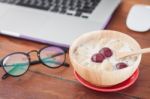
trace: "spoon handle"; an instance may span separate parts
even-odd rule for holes
[[[137,51],[129,53],[132,55],[145,53],[149,53],[150,52],[150,48],[144,48]]]
[[[144,48],[136,51],[128,52],[126,52],[118,53],[118,58],[121,58],[133,55],[145,53],[150,53],[150,48]]]

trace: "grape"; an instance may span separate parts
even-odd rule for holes
[[[118,69],[122,69],[127,67],[129,66],[125,63],[122,62],[118,63],[116,65],[117,70]]]
[[[110,48],[106,47],[102,48],[99,52],[100,53],[104,56],[107,57],[111,57],[113,53],[112,52]]]
[[[94,62],[98,62],[99,63],[104,62],[102,61],[106,58],[102,55],[103,54],[98,53],[94,54],[91,58],[91,60]]]

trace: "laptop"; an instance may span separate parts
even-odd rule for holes
[[[46,43],[68,46],[72,43],[73,40],[82,34],[88,32],[103,29],[107,24],[112,14],[120,3],[121,0],[0,0],[0,34],[7,35],[15,37],[20,38]]]

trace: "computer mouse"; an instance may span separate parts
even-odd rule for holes
[[[134,31],[140,32],[144,32],[150,30],[150,6],[148,5],[134,5],[130,10],[128,16],[127,17],[126,24],[128,28]]]

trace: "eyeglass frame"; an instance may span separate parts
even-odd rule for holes
[[[0,60],[0,67],[2,67],[5,72],[5,73],[2,77],[2,79],[5,79],[10,76],[14,77],[18,77],[24,75],[26,72],[27,74],[27,71],[28,71],[30,66],[33,65],[39,64],[39,63],[44,65],[45,66],[49,68],[53,68],[54,69],[58,68],[62,66],[69,67],[69,64],[65,62],[66,58],[66,53],[68,52],[68,48],[60,46],[56,46],[55,44],[55,46],[51,45],[52,46],[47,46],[42,48],[39,50],[32,50],[26,53],[27,52],[14,52],[7,55]],[[28,67],[26,71],[25,72],[19,75],[12,75],[7,72],[4,68],[3,62],[5,59],[6,58],[11,55],[15,55],[13,54],[21,54],[27,56],[29,62]],[[64,62],[63,60],[62,64],[58,65],[60,66],[55,67],[51,67],[44,63],[41,58],[40,55],[41,51],[45,49],[45,48],[49,48],[47,47],[57,47],[63,50],[65,55],[64,56]],[[37,53],[38,60],[34,61],[31,61],[30,53],[32,53],[35,52]]]

